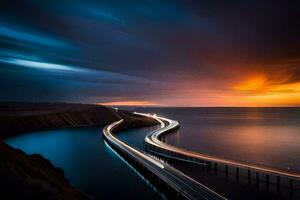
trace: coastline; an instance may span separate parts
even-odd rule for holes
[[[126,128],[151,125],[156,123],[155,121],[150,119],[131,114],[130,112],[124,111],[117,111],[111,108],[98,105],[88,104],[51,103],[11,103],[0,103],[0,140],[29,132],[62,128],[74,128],[89,127],[104,126],[122,118],[126,121]]]
[[[1,189],[0,196],[6,199],[17,198],[42,199],[92,199],[89,196],[77,190],[70,185],[69,181],[65,178],[63,170],[52,165],[50,161],[37,154],[29,155],[2,142],[3,139],[23,134],[34,131],[47,130],[61,128],[72,128],[89,127],[104,126],[116,120],[124,119],[125,124],[121,129],[133,128],[137,127],[153,125],[157,122],[148,118],[137,116],[129,112],[123,111],[117,111],[111,108],[97,105],[81,104],[53,103],[0,103],[0,146],[1,152],[0,173],[2,178],[0,182]]]

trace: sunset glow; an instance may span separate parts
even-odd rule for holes
[[[19,1],[3,0],[0,7],[0,133],[0,174],[6,175],[0,179],[0,197],[7,199],[153,199],[205,199],[214,200],[267,199],[300,200],[300,156],[300,1],[261,1],[245,0],[223,1],[201,0],[90,0],[69,0],[51,1],[23,0]]]
[[[293,82],[291,83],[284,81],[288,79],[271,80],[273,81],[267,79],[266,76],[260,75],[262,76],[257,76],[247,79],[243,82],[238,84],[233,88],[240,97],[241,104],[243,104],[246,106],[300,106],[300,82]]]
[[[60,6],[54,2],[48,1],[38,4],[31,3],[29,7],[26,2],[20,3],[23,10],[15,10],[13,6],[6,5],[2,12],[0,28],[0,38],[5,48],[0,49],[0,83],[1,91],[0,98],[4,101],[55,101],[89,103],[101,103],[105,105],[136,106],[179,106],[183,107],[228,106],[300,106],[300,72],[299,29],[297,17],[290,17],[293,13],[285,3],[256,3],[252,1],[236,1],[216,4],[212,1],[164,1],[142,1],[126,3],[119,1],[114,2],[108,1],[88,2],[75,0],[65,2]],[[40,10],[40,18],[35,17],[31,10]],[[65,12],[59,13],[64,8]]]
[[[235,86],[234,89],[242,91],[255,91],[263,89],[263,88],[266,84],[266,77],[262,75],[257,75],[259,76],[253,76],[255,77],[248,78],[241,83]]]
[[[112,102],[102,102],[96,103],[100,105],[111,106],[156,106],[160,105],[154,102],[146,101],[114,101]]]

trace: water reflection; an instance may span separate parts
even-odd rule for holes
[[[107,148],[116,155],[117,155],[120,160],[121,160],[133,171],[142,179],[146,182],[148,186],[152,188],[154,191],[160,195],[161,199],[167,199],[165,195],[158,190],[153,184],[138,171],[129,163],[121,156],[112,148],[106,143],[108,142],[104,141],[106,148]]]
[[[169,143],[168,140],[171,136],[172,137],[171,141],[172,143],[175,142],[176,144],[180,143],[180,131],[178,130],[176,130],[168,134],[172,134],[172,136],[168,135],[162,135],[162,136],[161,140],[166,143],[168,144]]]
[[[258,163],[283,169],[300,172],[300,108],[140,108],[141,111],[157,113],[180,122],[180,133],[173,134],[169,134],[165,140],[170,144],[196,151],[225,158],[253,163]]]
[[[119,159],[119,157],[108,148],[105,145],[101,136],[102,128],[83,128],[81,129],[67,129],[38,132],[19,136],[6,140],[7,143],[30,154],[34,153],[38,153],[49,159],[54,165],[63,168],[66,173],[67,178],[71,181],[72,185],[87,193],[92,195],[98,199],[161,199],[161,195],[153,190],[145,180],[138,176],[134,171],[129,169],[126,163]]]

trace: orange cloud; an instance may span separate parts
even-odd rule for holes
[[[236,90],[243,91],[255,91],[262,90],[265,86],[266,88],[267,80],[266,76],[262,75],[256,75],[251,77],[246,79],[246,80],[241,82],[234,86],[235,91]]]
[[[262,75],[257,75],[249,78],[235,85],[233,88],[239,97],[240,103],[249,106],[300,106],[300,82],[288,83],[283,75],[280,79],[274,79],[274,77],[267,78],[266,76]]]

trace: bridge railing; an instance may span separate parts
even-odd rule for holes
[[[241,170],[245,171],[249,184],[253,178],[253,173],[256,180],[256,184],[259,186],[260,180],[264,180],[268,189],[271,183],[271,178],[275,182],[277,190],[280,191],[280,187],[282,184],[282,179],[288,180],[288,186],[291,194],[293,194],[294,186],[294,182],[300,183],[300,174],[288,171],[278,169],[270,167],[251,164],[241,162],[227,159],[220,158],[204,154],[199,153],[176,147],[165,143],[161,139],[163,135],[171,132],[179,128],[179,123],[176,121],[154,115],[148,114],[142,114],[142,115],[154,118],[161,122],[166,124],[165,129],[152,132],[147,135],[145,139],[145,144],[147,151],[164,157],[171,158],[188,162],[200,164],[205,166],[209,169],[220,170],[221,167],[223,167],[226,176],[228,176],[230,169],[235,169],[235,174],[238,179],[241,174]],[[263,175],[266,178],[262,178]]]

